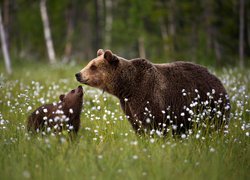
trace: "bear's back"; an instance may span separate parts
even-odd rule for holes
[[[215,76],[208,71],[205,67],[195,64],[192,63],[179,61],[180,62],[176,62],[167,64],[156,64],[155,66],[159,72],[164,78],[164,79],[169,82],[167,83],[173,87],[175,91],[181,91],[184,89],[187,91],[194,91],[196,88],[200,92],[204,94],[205,93],[210,92],[214,89],[218,94],[221,93],[226,94],[226,92],[220,80]]]

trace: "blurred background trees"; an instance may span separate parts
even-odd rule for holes
[[[56,57],[58,62],[64,62],[89,60],[96,56],[97,49],[101,48],[110,49],[121,56],[128,58],[141,57],[145,57],[155,62],[167,62],[175,60],[186,60],[204,64],[215,65],[220,66],[230,64],[243,66],[248,63],[250,56],[250,39],[249,35],[250,29],[250,1],[242,0],[229,0],[225,1],[219,0],[184,0],[180,1],[172,0],[93,0],[62,0],[58,1],[48,0],[0,0],[0,4],[8,49],[13,60],[12,61],[22,60],[47,61],[43,59],[50,59],[53,63]],[[42,16],[45,11],[48,18]],[[1,59],[4,57],[0,54]]]

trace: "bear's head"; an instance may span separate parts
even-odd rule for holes
[[[72,112],[79,111],[80,111],[82,107],[83,101],[83,96],[84,92],[82,86],[78,86],[78,88],[72,90],[65,95],[65,94],[60,95],[59,98],[62,103],[62,107],[63,109],[67,109],[67,110],[71,109],[74,111]]]
[[[117,72],[116,74],[117,69],[121,63],[122,58],[119,57],[115,55],[109,50],[104,51],[103,49],[99,49],[97,52],[97,57],[89,62],[86,67],[83,68],[80,72],[75,74],[77,81],[84,84],[107,91],[110,89],[111,83],[114,77],[117,76]]]

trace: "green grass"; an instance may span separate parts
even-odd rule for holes
[[[0,179],[129,179],[238,179],[250,179],[250,107],[249,103],[250,85],[250,70],[228,69],[216,72],[225,85],[230,95],[232,103],[232,118],[227,133],[223,135],[215,133],[199,137],[194,134],[185,139],[168,137],[163,138],[138,137],[133,131],[121,110],[117,99],[114,97],[95,89],[84,86],[86,92],[84,98],[85,103],[81,118],[81,128],[77,137],[73,142],[65,135],[58,137],[37,135],[32,137],[26,130],[26,123],[27,117],[32,111],[43,103],[58,101],[58,96],[71,90],[79,85],[73,75],[80,70],[83,65],[74,66],[64,65],[49,66],[44,64],[24,64],[15,65],[13,76],[6,76],[2,64],[0,68],[0,114]],[[32,110],[28,111],[31,106]]]

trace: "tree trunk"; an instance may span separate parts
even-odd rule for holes
[[[146,58],[145,45],[144,41],[144,37],[141,35],[138,40],[139,50],[139,57],[142,58]]]
[[[221,46],[217,40],[215,40],[214,43],[214,47],[216,59],[216,63],[219,67],[221,64],[222,55],[221,52]]]
[[[171,47],[171,51],[175,52],[175,43],[176,27],[176,1],[174,0],[170,0],[168,5],[169,12],[168,19],[168,30],[170,38]]]
[[[96,50],[100,48],[101,48],[102,43],[101,40],[102,42],[101,36],[102,38],[102,25],[101,25],[103,14],[103,4],[102,0],[95,0],[95,32],[94,47]]]
[[[112,32],[113,14],[112,16],[112,0],[106,0],[105,3],[106,11],[105,26],[105,46],[104,44],[105,49],[110,49],[111,44]]]
[[[240,0],[239,3],[240,3],[239,6],[239,60],[240,60],[239,64],[242,69],[244,65],[244,0]]]
[[[9,33],[10,27],[9,29],[10,19],[10,12],[9,14],[10,9],[9,8],[10,4],[9,0],[4,0],[3,3],[3,18],[2,16],[3,25],[5,32],[5,37],[8,50],[9,48]]]
[[[3,25],[2,19],[1,8],[0,10],[0,32],[1,40],[3,55],[4,57],[6,70],[8,74],[11,74],[12,73],[11,62],[9,55],[9,52],[8,51],[6,39],[5,32]]]
[[[50,63],[55,63],[56,61],[55,53],[53,45],[53,42],[51,36],[51,32],[49,24],[49,20],[47,12],[46,4],[46,0],[41,0],[40,3],[40,8],[42,20],[43,23],[44,33],[47,49],[49,59]]]
[[[72,40],[74,32],[74,21],[73,23],[75,16],[75,3],[74,5],[72,1],[71,1],[69,5],[68,6],[66,14],[67,23],[66,38],[66,42],[64,52],[63,62],[68,63],[70,59],[72,54]]]
[[[211,0],[207,0],[205,1],[204,2],[204,18],[205,24],[206,40],[206,53],[211,53],[211,51],[213,44],[213,28],[212,23],[213,15],[212,8],[212,4]]]
[[[164,53],[167,54],[168,54],[170,49],[168,44],[169,42],[169,37],[166,26],[164,23],[163,19],[161,18],[160,17],[159,21],[161,33],[162,38],[163,42]]]

